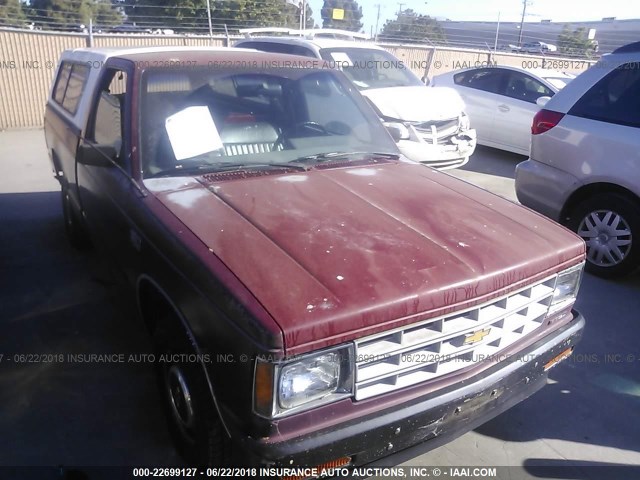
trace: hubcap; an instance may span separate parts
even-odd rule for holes
[[[611,267],[620,264],[626,257],[630,250],[632,242],[632,235],[631,228],[622,216],[610,210],[597,210],[588,214],[579,225],[577,233],[585,240],[587,248],[587,260],[596,265],[603,267]]]
[[[194,412],[192,398],[185,378],[183,373],[177,365],[172,365],[167,374],[167,386],[173,414],[182,430],[186,433],[193,427],[194,421]]]

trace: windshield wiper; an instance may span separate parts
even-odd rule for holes
[[[214,164],[205,164],[196,166],[166,170],[160,172],[151,176],[154,178],[161,177],[187,175],[193,174],[210,173],[249,169],[262,169],[279,168],[292,169],[300,171],[307,171],[309,167],[293,163],[243,163],[222,162]]]
[[[310,155],[299,157],[291,162],[312,162],[319,163],[356,156],[377,157],[387,158],[396,160],[400,158],[400,155],[395,153],[383,152],[356,151],[352,152],[333,152]]]

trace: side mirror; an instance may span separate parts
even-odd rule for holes
[[[538,106],[543,107],[547,104],[546,103],[552,98],[549,96],[542,96],[538,98],[537,97],[536,103]]]
[[[407,128],[404,124],[397,122],[385,122],[384,124],[387,130],[396,143],[401,140],[406,140],[410,138],[409,132]]]
[[[112,167],[118,152],[117,153],[116,148],[110,145],[93,145],[84,143],[79,145],[77,153],[77,160],[80,164],[99,167]]]

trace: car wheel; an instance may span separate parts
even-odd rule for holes
[[[154,338],[157,378],[170,432],[178,453],[190,464],[195,465],[220,466],[229,464],[231,448],[230,441],[220,420],[212,399],[202,365],[197,361],[195,353],[191,347],[187,347],[185,342],[178,343],[161,332],[156,332]]]
[[[75,248],[79,250],[86,250],[91,244],[88,233],[80,218],[73,207],[70,196],[66,188],[62,188],[62,205],[66,236],[70,244]]]
[[[568,226],[586,241],[587,253],[586,270],[598,276],[609,278],[628,274],[637,268],[640,246],[640,210],[636,204],[624,196],[613,194],[598,194],[578,204],[570,216]]]

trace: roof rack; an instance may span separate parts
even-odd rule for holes
[[[343,38],[351,40],[362,39],[369,39],[369,36],[363,33],[356,32],[338,29],[325,28],[317,29],[300,30],[277,27],[262,27],[260,28],[239,29],[239,32],[249,38],[253,35],[260,34],[283,34],[291,36],[300,36],[309,39],[313,39],[317,37],[339,38]]]
[[[628,53],[640,53],[640,42],[635,42],[623,46],[618,48],[612,52],[613,54]]]

